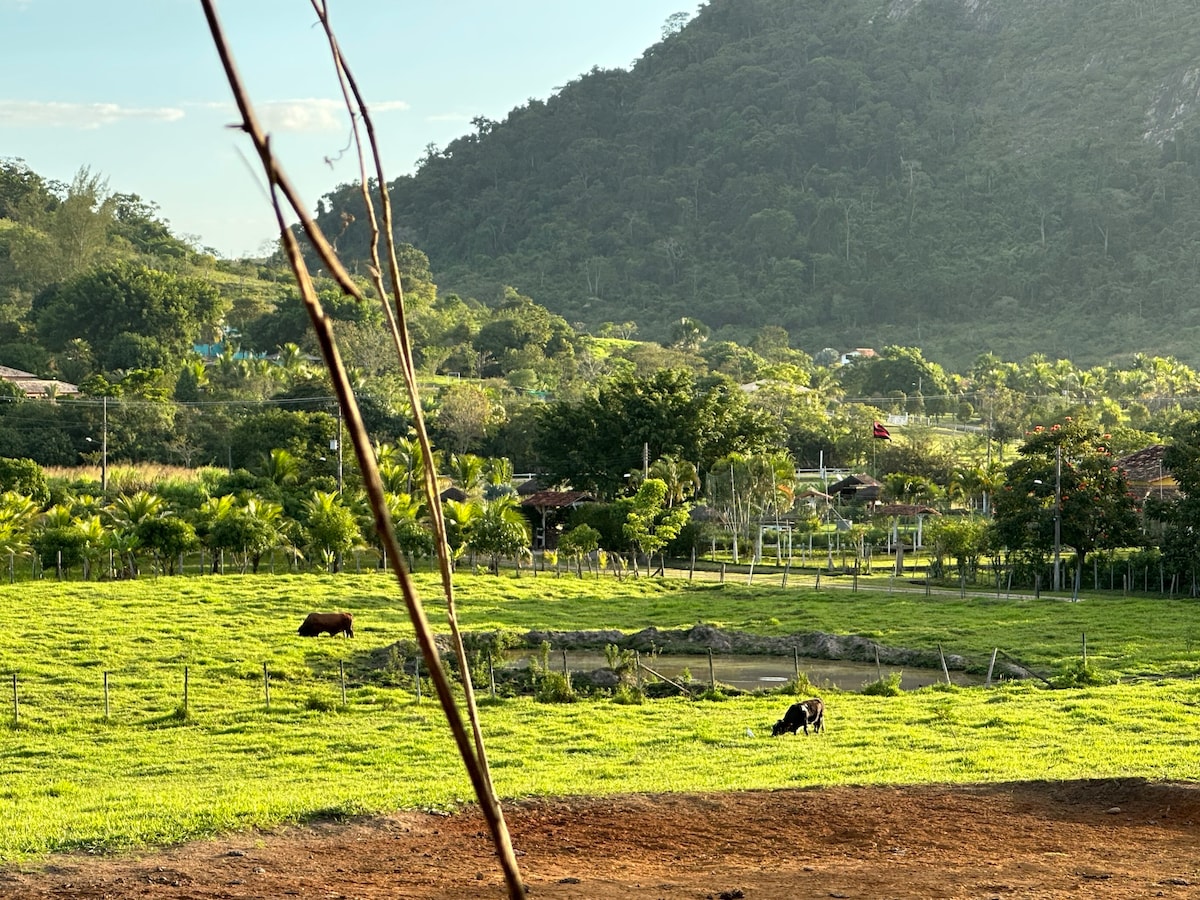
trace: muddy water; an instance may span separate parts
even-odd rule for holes
[[[946,680],[942,670],[903,668],[885,665],[878,668],[872,663],[802,658],[798,667],[814,685],[850,691],[860,690],[864,685],[896,672],[900,673],[902,689],[911,690]],[[795,675],[795,660],[791,657],[714,654],[712,667],[716,681],[743,690],[764,690],[779,687]],[[696,681],[709,682],[709,656],[673,654],[654,657],[642,655],[641,662],[668,678],[677,679],[686,669]],[[597,651],[570,650],[566,652],[567,669],[572,672],[589,672],[607,665],[604,653]],[[951,670],[950,677],[952,683],[963,686],[982,685],[985,677]],[[528,666],[530,651],[515,651],[510,654],[510,666],[516,668]],[[549,663],[552,670],[561,671],[563,664],[562,651],[551,652]]]

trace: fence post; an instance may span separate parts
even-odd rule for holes
[[[938,647],[941,663],[947,684],[951,684],[951,681],[946,660],[941,644],[939,642]]]
[[[879,649],[877,644],[874,644],[874,650],[875,662],[877,670],[877,677],[879,681],[883,681],[879,655]]]
[[[720,569],[720,582],[724,583],[725,579],[726,569],[726,564],[722,561]]]
[[[985,687],[990,687],[991,685],[993,672],[998,650],[998,648],[994,648],[989,666],[985,683]]]
[[[268,664],[265,660],[263,663],[263,680],[264,688],[265,706],[266,710],[270,711],[270,698],[269,681]]]
[[[694,546],[691,552],[691,560],[689,570],[689,581],[692,581],[694,577],[695,566],[696,556],[696,551]]]
[[[640,691],[642,688],[642,670],[640,660],[640,652],[636,650],[634,651],[635,657],[635,674],[636,686]]]
[[[791,566],[791,561],[789,560],[785,565],[784,570],[782,576],[781,587],[786,589],[788,582],[789,574]]]
[[[815,578],[814,591],[820,591],[821,572],[819,568],[816,572]]]
[[[1082,661],[1085,668],[1087,665],[1087,653],[1086,632],[1081,634],[1082,657]]]
[[[494,670],[494,659],[489,655],[488,662],[490,692],[491,699],[496,699],[496,686]]]
[[[715,677],[713,657],[713,652],[711,646],[708,650],[708,657],[710,680],[710,689],[715,690]]]
[[[794,661],[794,677],[797,682],[799,682],[800,673],[798,648],[794,647],[793,649]]]

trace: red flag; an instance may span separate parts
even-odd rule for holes
[[[877,421],[874,423],[873,436],[876,439],[890,440],[890,434],[884,425]]]

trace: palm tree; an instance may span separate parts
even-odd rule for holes
[[[85,580],[90,578],[92,572],[103,559],[110,546],[110,532],[105,528],[99,515],[90,515],[76,521],[76,526],[83,538],[82,550]]]
[[[486,467],[484,459],[476,455],[468,453],[452,454],[449,459],[447,473],[455,484],[467,494],[473,497],[481,492]]]
[[[300,473],[299,460],[288,450],[280,448],[274,448],[264,455],[261,468],[262,473],[273,482],[279,486],[298,483]]]
[[[472,530],[482,515],[483,511],[482,503],[477,500],[458,501],[448,500],[443,503],[443,516],[445,523],[447,544],[450,550],[451,558],[456,563],[466,549]]]
[[[487,459],[485,467],[485,478],[489,484],[497,486],[511,484],[514,474],[513,465],[510,459],[506,457],[493,457]]]
[[[304,375],[307,364],[304,353],[298,345],[292,342],[288,342],[278,346],[277,351],[278,364],[288,376],[290,380],[296,380]]]
[[[650,477],[661,479],[667,486],[667,506],[672,507],[677,504],[682,504],[687,498],[696,494],[701,486],[700,478],[695,466],[687,461],[680,461],[669,455],[656,460],[649,468]]]
[[[514,557],[519,570],[521,558],[529,554],[530,540],[530,528],[528,522],[512,498],[506,497],[487,503],[471,529],[466,543],[473,553],[486,554],[489,558],[489,570],[494,574],[498,574],[500,560],[504,557]]]
[[[167,510],[164,499],[143,490],[130,495],[119,495],[106,510],[114,524],[114,536],[118,537],[126,573],[130,577],[136,577],[139,572],[137,554],[140,544],[137,535],[137,528],[142,522],[163,516]]]
[[[38,515],[38,505],[29,497],[11,491],[0,495],[0,555],[11,557],[28,555],[30,549],[29,540]]]
[[[319,552],[332,572],[339,571],[341,555],[354,548],[361,539],[361,533],[354,515],[337,492],[314,491],[312,497],[303,503],[306,521],[305,529],[311,547]]]
[[[398,545],[407,557],[409,569],[413,568],[415,557],[432,555],[434,551],[434,537],[428,526],[425,505],[420,499],[407,494],[391,492],[384,494]],[[377,547],[380,553],[380,566],[384,564],[384,550],[380,542]]]

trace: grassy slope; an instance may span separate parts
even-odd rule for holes
[[[0,861],[69,847],[124,848],[327,814],[452,805],[471,796],[436,704],[358,679],[370,654],[411,633],[395,593],[381,576],[175,579],[106,585],[27,585],[0,588],[0,673],[19,673],[21,727],[0,732]],[[789,698],[750,696],[717,703],[664,700],[631,707],[600,700],[555,707],[520,698],[485,706],[483,713],[497,788],[504,797],[544,794],[786,787],[838,783],[961,781],[1124,776],[1200,779],[1200,747],[1194,743],[1200,687],[1179,681],[1048,692],[1030,685],[964,690],[927,689],[895,698],[827,693],[829,731],[822,739],[769,739],[769,728]],[[1115,674],[1193,668],[1191,602],[1099,600],[1077,604],[909,599],[677,583],[463,577],[460,592],[463,627],[680,627],[700,620],[772,634],[814,629],[869,634],[886,643],[920,648],[939,641],[956,652],[987,653],[996,643],[1049,670],[1073,658],[1083,629],[1094,657]],[[354,641],[300,640],[293,631],[303,613],[314,608],[351,608],[358,624]],[[339,660],[351,675],[348,708],[337,708]],[[185,663],[189,668],[189,721],[176,719]],[[262,662],[271,668],[271,710],[263,709]],[[103,718],[102,671],[110,672],[111,719]]]

